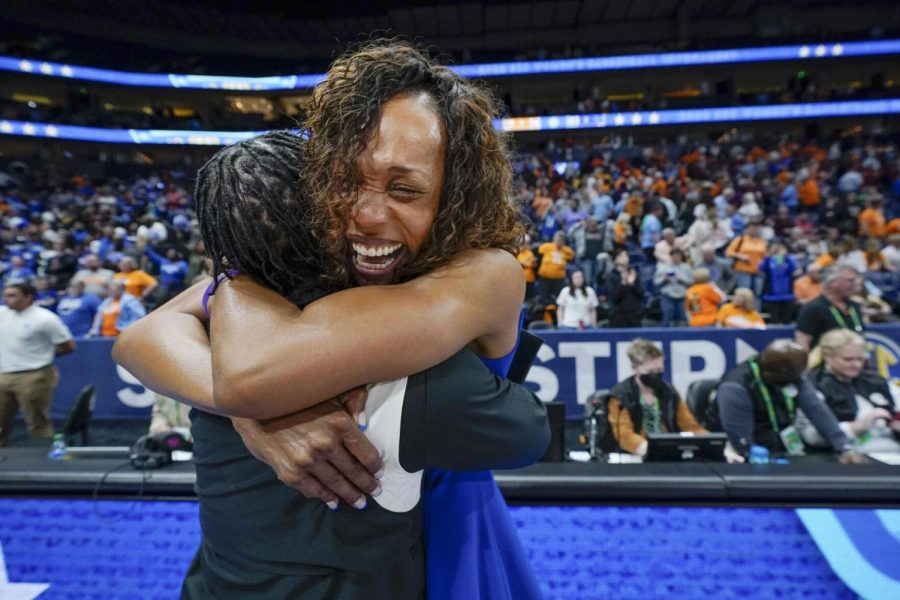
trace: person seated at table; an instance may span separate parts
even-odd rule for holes
[[[752,291],[748,288],[737,288],[734,293],[732,301],[725,304],[719,309],[716,319],[718,326],[726,328],[757,329],[766,329],[766,325],[762,316],[754,309],[755,297]]]
[[[888,381],[872,370],[866,369],[867,355],[865,338],[848,329],[833,329],[822,336],[816,350],[812,354],[810,363],[819,363],[809,372],[808,377],[839,422],[841,428],[849,438],[856,439],[859,450],[865,452],[900,452],[900,420],[892,420],[898,409],[892,398]],[[797,424],[799,432],[806,443],[812,446],[825,446],[825,442],[803,413],[798,412]]]
[[[627,350],[634,374],[610,389],[607,415],[612,433],[619,447],[626,452],[642,456],[647,453],[647,434],[684,432],[708,433],[697,421],[672,385],[663,379],[664,365],[664,352],[651,341],[638,338],[631,343]]]
[[[706,327],[715,325],[718,307],[726,298],[725,293],[711,280],[709,268],[701,267],[693,271],[694,284],[688,288],[685,298],[685,306],[689,319],[689,326],[694,327]]]
[[[728,436],[731,447],[739,454],[746,454],[750,445],[760,445],[775,453],[800,454],[803,449],[803,443],[794,425],[797,410],[802,410],[822,437],[837,452],[849,456],[845,459],[852,462],[855,453],[851,439],[841,430],[836,419],[804,374],[808,357],[807,350],[792,340],[778,339],[772,342],[757,356],[744,361],[727,372],[718,386],[716,395],[707,412],[705,422],[710,431],[724,431]]]
[[[151,420],[149,428],[149,433],[159,433],[171,431],[177,431],[189,437],[190,433],[191,422],[189,416],[191,408],[173,399],[161,394],[155,393],[151,414]]]

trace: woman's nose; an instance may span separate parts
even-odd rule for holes
[[[386,222],[388,217],[388,210],[383,195],[374,191],[364,189],[360,191],[360,195],[358,200],[353,209],[353,219],[360,228],[364,229],[378,226]]]

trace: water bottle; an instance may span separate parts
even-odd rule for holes
[[[67,445],[63,434],[54,434],[52,438],[52,443],[51,448],[48,454],[48,458],[52,460],[63,460],[67,453]]]
[[[749,452],[749,464],[768,464],[770,461],[770,455],[769,451],[766,447],[757,445],[751,445]]]

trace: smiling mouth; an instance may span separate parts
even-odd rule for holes
[[[404,255],[404,245],[399,243],[375,242],[368,241],[364,242],[354,241],[351,245],[351,261],[354,271],[369,283],[389,283],[395,269]]]

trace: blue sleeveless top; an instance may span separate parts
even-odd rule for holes
[[[535,600],[544,598],[505,501],[490,471],[466,472],[432,469],[426,471],[423,495],[423,531],[426,545],[427,593],[429,600]],[[504,376],[508,373],[519,340],[507,356],[495,359],[482,359],[483,363],[496,374]]]

